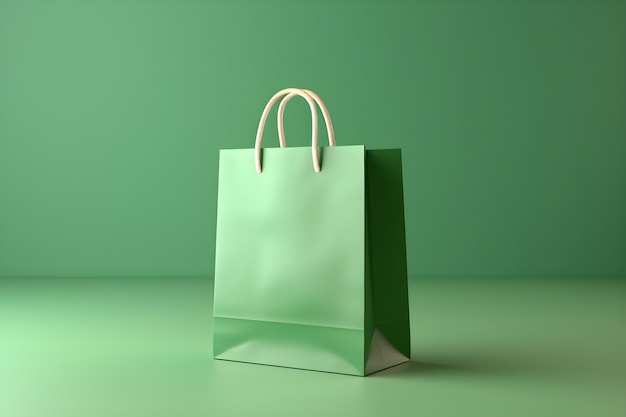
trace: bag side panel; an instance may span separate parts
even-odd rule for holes
[[[388,343],[407,359],[410,358],[410,336],[406,246],[404,212],[401,151],[398,148],[387,150],[368,150],[366,159],[367,173],[367,228],[371,296],[372,302],[372,322],[368,334],[372,334],[372,339],[377,328],[380,340],[373,343],[385,347]],[[398,362],[401,356],[394,353],[387,358],[388,362]]]

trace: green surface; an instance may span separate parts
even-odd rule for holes
[[[218,149],[252,147],[262,107],[275,91],[288,86],[308,87],[322,95],[334,119],[338,144],[403,149],[410,276],[511,277],[626,276],[626,83],[626,1],[287,1],[0,1],[0,276],[211,276],[213,268]],[[303,100],[295,100],[286,113],[287,143],[300,147],[310,142],[309,115]],[[269,122],[264,144],[277,146],[275,125]]]
[[[211,280],[178,277],[169,279],[2,279],[0,288],[0,417],[75,417],[237,416],[248,415],[273,416],[455,416],[464,417],[549,416],[554,417],[623,416],[626,412],[626,361],[623,354],[626,349],[626,284],[621,281],[539,281],[517,282],[488,280],[462,281],[413,281],[410,285],[413,363],[402,365],[366,378],[213,360],[211,348]]]

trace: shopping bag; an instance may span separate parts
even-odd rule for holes
[[[364,376],[407,361],[410,356],[409,318],[401,159],[400,150],[366,150],[364,146],[335,146],[334,132],[328,110],[318,95],[309,90],[290,88],[278,92],[268,102],[261,116],[254,149],[220,149],[216,238],[213,345],[215,358],[220,359]],[[285,104],[294,96],[302,96],[310,104],[312,123],[312,147],[286,147],[282,119]],[[263,129],[271,108],[282,98],[278,113],[279,148],[261,148]],[[318,147],[316,103],[320,108],[326,122],[330,146]]]

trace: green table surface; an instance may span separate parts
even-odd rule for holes
[[[251,415],[294,416],[617,416],[626,414],[626,282],[589,279],[585,281],[411,280],[412,362],[365,378],[212,360],[211,342],[212,284],[210,279],[182,278],[165,279],[79,278],[0,279],[0,417],[182,416],[242,416]]]

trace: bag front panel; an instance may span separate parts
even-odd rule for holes
[[[363,146],[321,147],[322,172],[314,173],[311,163],[311,148],[264,148],[262,155],[263,171],[260,175],[254,170],[252,149],[220,151],[214,314],[218,317],[362,330],[364,326],[365,202],[365,150]]]

